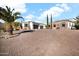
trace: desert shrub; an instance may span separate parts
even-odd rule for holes
[[[76,29],[79,29],[79,23],[76,23],[75,26]]]

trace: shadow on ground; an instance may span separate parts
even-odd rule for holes
[[[1,36],[0,35],[0,39],[7,39],[19,36],[20,34],[30,32],[34,32],[34,30],[23,30],[21,31],[16,31],[15,33],[15,30],[13,35],[6,34]]]
[[[11,38],[16,37],[23,33],[32,32],[34,32],[34,30],[24,30],[22,31],[21,31],[14,33],[14,35],[9,38]]]

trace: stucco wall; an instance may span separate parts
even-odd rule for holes
[[[67,21],[60,21],[58,22],[54,22],[52,26],[53,26],[53,30],[54,29],[71,29],[71,28],[73,24],[73,22]],[[65,27],[62,26],[62,24],[65,24]],[[55,28],[54,26],[55,24],[56,26]]]

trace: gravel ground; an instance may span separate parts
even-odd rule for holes
[[[20,35],[7,39],[0,39],[0,55],[1,55],[5,56],[4,55],[8,56],[6,55],[11,56],[79,56],[79,30],[57,30],[46,29],[42,30],[36,30],[33,32],[29,32],[21,33]]]

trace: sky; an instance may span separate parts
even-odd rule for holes
[[[49,16],[49,20],[50,20],[50,16],[52,13],[52,17],[53,21],[55,21],[65,19],[70,19],[74,18],[79,15],[79,3],[27,3],[27,1],[25,0],[5,0],[7,1],[3,0],[0,0],[0,7],[4,7],[4,9],[6,5],[13,9],[14,8],[16,13],[16,11],[18,11],[22,14],[21,15],[24,19],[24,21],[33,21],[42,23],[46,23],[46,16],[48,15]],[[19,19],[16,21],[20,21],[23,19]],[[1,19],[0,21],[3,22]]]

